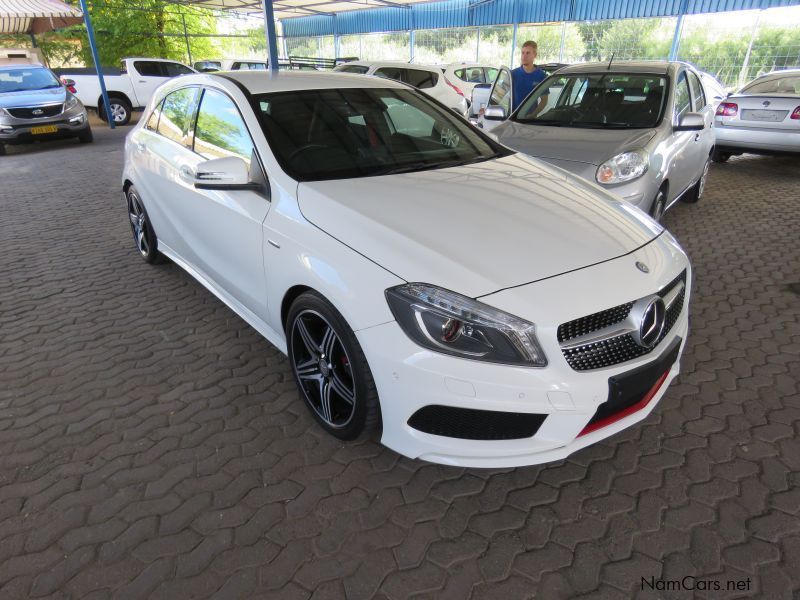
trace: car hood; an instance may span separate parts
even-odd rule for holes
[[[590,164],[598,166],[618,153],[643,146],[656,135],[654,129],[637,130],[615,129],[594,129],[571,127],[561,127],[524,124],[512,121],[506,121],[491,131],[502,144],[529,155],[542,158],[566,160]]]
[[[49,89],[24,91],[4,93],[0,94],[0,108],[36,106],[42,104],[54,104],[66,101],[66,90],[62,87]]]
[[[471,297],[476,297],[592,265],[624,255],[648,243],[662,231],[661,227],[633,207],[589,183],[555,167],[516,154],[504,158],[471,165],[413,173],[343,180],[300,183],[298,191],[299,205],[305,219],[404,280],[434,284]]]

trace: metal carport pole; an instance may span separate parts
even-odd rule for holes
[[[111,129],[115,128],[113,117],[111,114],[109,98],[107,92],[98,54],[92,25],[88,9],[86,4],[86,0],[80,0],[81,9],[83,13],[84,21],[87,31],[88,39],[94,63],[97,73],[106,114],[107,121]],[[98,117],[100,112],[100,107],[98,107]]]
[[[262,0],[262,4],[265,24],[264,24],[267,42],[269,71],[276,74],[278,70],[278,56],[275,24],[272,0]]]

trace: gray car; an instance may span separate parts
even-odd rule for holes
[[[744,152],[761,154],[800,153],[800,68],[775,72],[762,76],[745,85],[738,93],[730,95],[718,106],[715,119],[716,139],[716,148],[713,158],[716,162],[726,162],[731,155]]]
[[[76,137],[83,143],[92,142],[92,135],[86,110],[82,104],[50,70],[40,65],[18,65],[0,66],[0,155],[5,154],[5,145],[28,143],[41,140],[69,137]]]
[[[545,161],[598,184],[651,215],[657,221],[675,201],[696,202],[703,192],[714,142],[712,102],[705,95],[698,72],[687,63],[654,61],[579,64],[563,68],[540,84],[507,119],[505,107],[491,103],[485,112],[484,118],[505,121],[490,131],[504,145]],[[509,89],[503,96],[508,99],[513,92]]]

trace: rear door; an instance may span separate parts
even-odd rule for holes
[[[699,138],[700,132],[692,131],[673,131],[670,147],[669,192],[669,202],[673,200],[694,181],[699,159],[696,142]],[[674,88],[674,102],[673,125],[677,126],[684,115],[693,112],[692,98],[686,69],[682,69],[677,76]]]
[[[138,106],[145,106],[152,96],[155,91],[169,76],[164,62],[159,61],[141,60],[134,60],[132,70],[129,74],[135,93]]]
[[[692,147],[689,151],[694,158],[695,173],[691,181],[696,181],[701,175],[709,158],[715,139],[713,128],[713,106],[711,101],[706,97],[704,88],[700,79],[695,72],[686,69],[692,100],[692,107],[694,112],[703,116],[705,127],[702,131],[696,132],[693,138]]]

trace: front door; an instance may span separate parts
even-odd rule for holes
[[[128,73],[135,92],[139,106],[145,106],[149,101],[157,88],[166,81],[169,77],[164,63],[160,61],[140,60],[133,61],[133,72]]]
[[[487,107],[498,107],[502,108],[506,119],[510,114],[512,109],[513,87],[513,83],[510,70],[506,67],[502,67],[499,72],[490,93]],[[482,121],[483,128],[488,131],[501,122],[501,120],[484,119]]]
[[[193,151],[190,157],[183,160],[179,166],[185,193],[176,196],[176,207],[183,230],[183,236],[194,258],[196,268],[226,293],[262,319],[266,320],[266,283],[262,254],[262,227],[271,203],[262,193],[248,190],[204,190],[194,188],[193,176],[205,160],[226,157],[238,157],[248,163],[251,170],[262,168],[254,155],[254,144],[237,106],[228,95],[218,89],[206,88],[200,101],[193,138]]]

